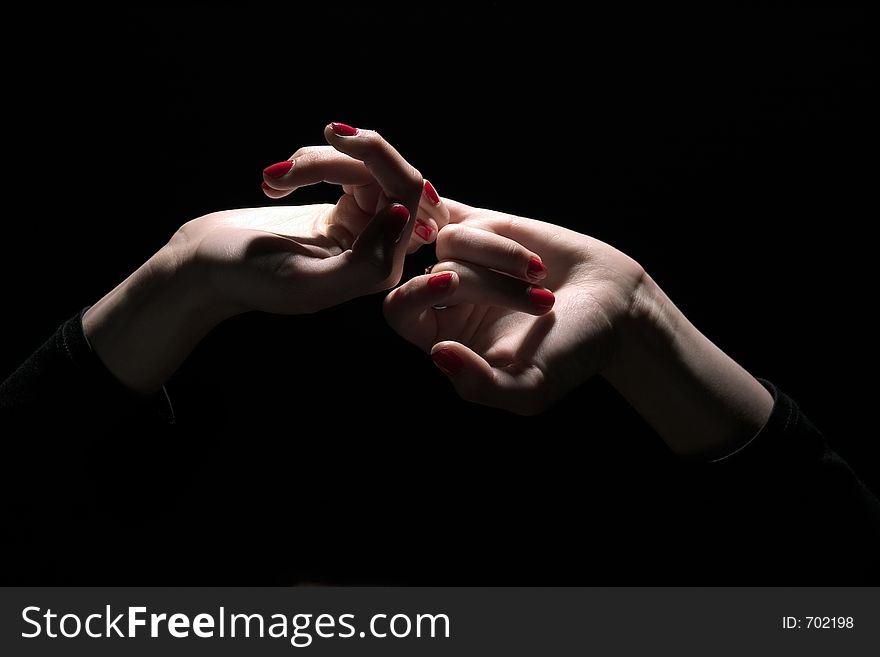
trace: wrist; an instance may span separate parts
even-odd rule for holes
[[[122,384],[137,393],[148,394],[159,389],[203,336],[232,313],[204,291],[211,289],[206,284],[206,272],[172,240],[130,276],[88,310],[83,317],[83,330],[97,356]]]
[[[728,454],[747,442],[763,427],[773,407],[772,397],[758,381],[696,329],[649,276],[645,275],[616,334],[618,341],[614,356],[602,374],[660,435],[671,449],[679,455],[712,458]]]

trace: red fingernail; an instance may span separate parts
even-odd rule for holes
[[[387,211],[393,218],[397,220],[397,225],[388,224],[387,229],[387,233],[388,237],[394,236],[394,243],[398,244],[403,235],[403,232],[406,227],[410,217],[410,212],[405,206],[395,203],[390,206]]]
[[[274,189],[265,182],[261,182],[261,187],[265,192],[275,191]]]
[[[336,122],[332,122],[330,125],[332,130],[336,135],[343,136],[354,136],[358,134],[358,129],[343,123]]]
[[[420,220],[418,220],[415,225],[414,232],[423,240],[427,242],[429,241],[434,231],[433,227]]]
[[[278,178],[288,173],[294,165],[294,161],[287,161],[279,162],[265,168],[263,172],[268,178]]]
[[[539,310],[543,311],[550,310],[553,306],[555,302],[555,296],[548,290],[541,288],[530,287],[529,294],[532,304]]]
[[[440,349],[431,355],[434,364],[442,371],[448,375],[457,375],[462,369],[464,364],[460,357],[448,349]]]
[[[394,216],[402,220],[404,223],[408,221],[410,217],[410,213],[408,209],[404,206],[396,203],[391,205],[389,212]]]
[[[541,280],[547,276],[547,268],[538,257],[532,257],[527,268],[527,273],[528,277],[534,280]]]
[[[428,288],[433,291],[438,291],[436,292],[447,290],[450,286],[452,282],[452,272],[445,272],[435,275],[428,279],[427,284]]]
[[[430,181],[426,180],[424,182],[424,192],[426,196],[433,205],[440,205],[440,198],[436,190]]]

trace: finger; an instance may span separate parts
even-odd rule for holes
[[[436,240],[438,233],[436,223],[429,217],[423,216],[419,216],[416,221],[410,241],[410,248],[414,246],[417,248],[425,244],[432,243]]]
[[[542,372],[535,366],[521,367],[511,365],[503,368],[493,367],[481,356],[461,343],[452,341],[446,341],[435,344],[431,351],[432,361],[449,379],[457,392],[462,399],[476,403],[503,409],[523,415],[532,415],[541,411],[547,405],[540,393],[544,379]]]
[[[413,234],[410,239],[410,244],[407,250],[407,254],[415,253],[421,246],[434,242],[437,238],[438,231],[449,222],[449,213],[434,187],[427,179],[423,181],[423,191],[419,203],[419,213]]]
[[[401,156],[397,150],[376,132],[371,130],[353,128],[344,124],[332,123],[325,128],[325,136],[329,144],[342,153],[363,162],[390,199],[403,203],[415,214],[423,189],[423,180],[421,174]]]
[[[555,302],[555,296],[550,290],[518,280],[472,263],[457,261],[443,261],[433,266],[432,274],[447,271],[455,271],[459,278],[459,284],[453,294],[444,301],[444,305],[474,304],[501,307],[534,315],[542,315],[551,311]]]
[[[322,299],[322,307],[338,304],[351,299],[392,287],[398,282],[402,268],[397,253],[402,247],[402,235],[409,224],[409,212],[401,204],[391,204],[378,211],[355,241],[352,248],[336,256],[319,260],[313,259],[308,265],[316,298]]]
[[[279,190],[292,191],[298,188],[323,182],[342,185],[368,185],[375,182],[373,175],[362,161],[350,157],[329,146],[303,148],[287,160],[273,164],[263,170],[263,179],[271,188]]]
[[[405,339],[424,348],[430,347],[423,342],[426,336],[436,336],[437,314],[447,310],[435,310],[434,305],[453,306],[463,304],[474,304],[501,307],[534,315],[544,315],[551,311],[555,302],[555,297],[552,292],[470,263],[448,261],[436,264],[430,274],[415,277],[391,292],[384,301],[384,313],[389,325]],[[455,274],[448,286],[444,286],[442,275],[450,272]]]
[[[433,243],[437,238],[439,229],[447,224],[449,220],[449,213],[434,187],[429,181],[425,180],[423,184],[423,190],[419,204],[419,214],[406,254],[412,254],[425,244]]]
[[[351,194],[357,202],[358,207],[372,214],[375,212],[376,208],[381,207],[380,200],[382,193],[374,179],[371,184],[365,185],[344,185],[343,189],[347,194]]]
[[[402,257],[412,225],[409,209],[400,204],[394,203],[386,206],[377,213],[355,240],[351,250],[356,272],[363,269],[365,285],[369,291],[377,291],[398,284],[402,271]]]
[[[427,351],[433,343],[437,334],[437,318],[433,306],[446,304],[448,298],[455,293],[459,284],[458,274],[452,270],[439,273],[415,277],[387,295],[383,305],[383,311],[387,322],[401,337]]]
[[[420,202],[420,213],[431,217],[435,222],[438,229],[448,224],[450,219],[449,212],[445,202],[439,195],[431,182],[424,179],[423,186],[423,190]]]
[[[264,181],[261,185],[261,188],[264,194],[270,198],[275,199],[283,198],[288,195],[291,191],[278,190],[273,188]]]
[[[449,259],[469,262],[502,272],[521,279],[536,282],[543,280],[547,275],[547,269],[538,255],[516,241],[489,231],[458,224],[450,224],[442,229],[437,238],[437,257],[441,260]]]
[[[333,215],[333,220],[326,223],[325,230],[328,236],[335,238],[344,249],[351,249],[356,239],[373,219],[375,215],[373,212],[367,212],[363,211],[354,196],[346,193],[341,196],[337,202]]]
[[[450,216],[450,223],[459,223],[463,222],[509,238],[538,253],[548,249],[555,249],[560,244],[577,244],[583,240],[583,235],[557,225],[486,209],[472,207],[447,198],[442,200]]]

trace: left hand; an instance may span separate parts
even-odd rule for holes
[[[432,202],[421,174],[376,132],[331,124],[325,128],[325,137],[332,146],[306,147],[296,152],[290,159],[265,168],[263,190],[271,198],[282,198],[302,186],[325,182],[343,186],[338,203],[257,208],[216,212],[185,224],[171,241],[171,249],[192,269],[205,273],[208,284],[198,292],[202,303],[213,302],[222,315],[254,310],[285,314],[314,312],[353,298],[393,287],[400,281],[405,253],[433,240],[439,224],[446,223],[445,205]]]
[[[375,132],[362,130],[348,135],[330,125],[325,130],[326,139],[338,150],[329,147],[305,150],[284,166],[288,171],[284,175],[264,174],[276,187],[265,186],[268,194],[280,197],[299,186],[329,180],[343,185],[343,195],[336,204],[241,209],[215,213],[192,220],[178,230],[167,245],[127,279],[88,310],[83,317],[83,330],[104,365],[124,384],[137,392],[151,393],[160,387],[197,343],[216,324],[233,315],[250,310],[289,314],[312,312],[394,286],[400,280],[405,255],[425,191],[421,175]],[[337,157],[331,176],[321,157],[329,151]]]

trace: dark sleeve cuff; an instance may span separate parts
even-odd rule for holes
[[[803,414],[794,401],[782,392],[768,380],[758,380],[766,387],[773,397],[774,403],[770,416],[762,429],[747,443],[730,454],[712,461],[712,465],[726,469],[754,468],[759,469],[777,469],[785,463],[787,467],[800,468],[821,458],[826,449],[825,441],[821,434]]]
[[[164,388],[154,395],[141,396],[128,389],[109,372],[89,345],[82,326],[84,310],[67,321],[8,378],[0,384],[0,415],[3,427],[13,433],[31,433],[36,429],[47,429],[52,436],[57,429],[66,431],[71,426],[87,425],[92,429],[108,428],[121,422],[160,424],[174,423],[174,415],[168,396]]]
[[[80,313],[63,324],[55,336],[59,348],[81,374],[83,379],[92,389],[95,401],[99,401],[98,408],[103,407],[114,415],[126,415],[148,413],[165,423],[173,424],[175,420],[174,412],[168,393],[164,386],[155,395],[145,396],[139,395],[126,388],[105,366],[91,347],[83,330],[82,319],[89,307],[85,307]]]

